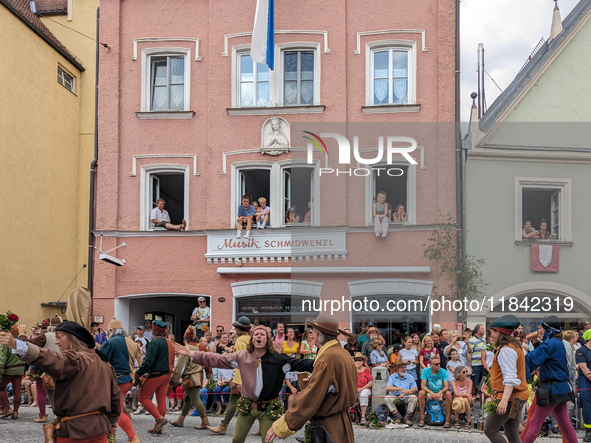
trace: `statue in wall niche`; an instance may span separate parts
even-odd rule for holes
[[[271,131],[268,132],[264,138],[264,142],[261,151],[264,154],[275,155],[279,155],[289,151],[289,138],[283,131],[281,127],[282,119],[277,117],[270,118]]]

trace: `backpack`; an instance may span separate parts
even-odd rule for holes
[[[442,426],[444,423],[444,418],[442,412],[441,404],[437,401],[429,401],[426,405],[426,409],[425,424],[432,426]]]
[[[387,404],[381,404],[376,407],[376,408],[374,412],[377,420],[380,422],[384,422],[387,421],[388,417],[388,413],[389,411],[386,405]]]
[[[357,403],[352,407],[350,409],[350,413],[351,419],[353,423],[359,423],[362,417],[361,414],[361,410],[360,405],[361,404]]]

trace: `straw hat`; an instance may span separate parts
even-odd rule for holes
[[[366,357],[360,352],[356,352],[354,356],[353,355],[353,359],[363,359],[366,364],[367,362],[367,357]]]

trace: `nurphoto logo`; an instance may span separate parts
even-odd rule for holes
[[[418,164],[410,155],[417,147],[417,143],[414,138],[399,136],[387,136],[386,141],[386,147],[384,148],[384,137],[379,135],[378,140],[377,155],[373,158],[362,158],[359,149],[359,136],[353,136],[353,155],[356,162],[365,165],[374,165],[380,163],[384,156],[384,150],[386,151],[386,161],[387,165],[393,165],[393,156],[398,154],[405,158],[412,165]],[[335,139],[338,144],[338,153],[339,165],[349,165],[351,162],[351,146],[349,140],[343,135],[336,133],[321,133],[320,136],[308,131],[302,131],[314,137],[302,136],[306,139],[310,141],[307,145],[307,164],[313,164],[313,154],[314,144],[324,155],[328,156],[328,150],[323,138],[330,137]],[[347,169],[346,166],[344,170],[329,168],[319,168],[320,177],[324,174],[338,174],[361,176],[367,176],[371,174],[372,169],[377,172],[379,177],[381,171],[385,171],[390,176],[398,176],[403,175],[404,170],[400,168],[359,168]],[[408,144],[408,146],[394,146],[395,142],[397,144]]]

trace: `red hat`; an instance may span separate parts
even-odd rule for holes
[[[152,324],[152,328],[154,332],[159,333],[166,333],[166,327],[168,326],[165,322],[156,320]]]

